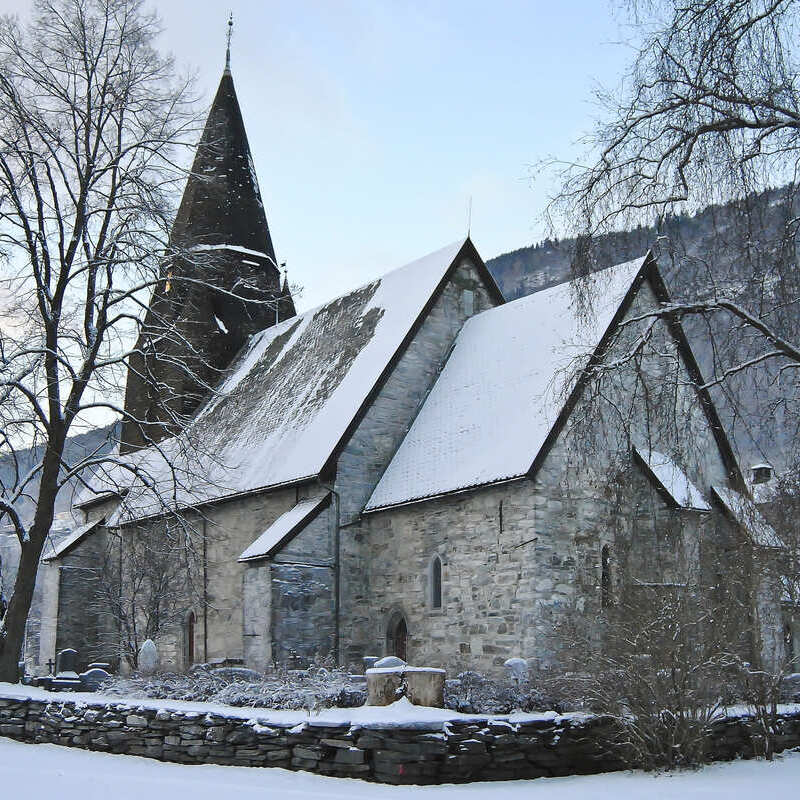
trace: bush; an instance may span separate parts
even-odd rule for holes
[[[517,681],[510,679],[491,679],[475,671],[463,671],[454,679],[445,681],[444,703],[446,708],[463,713],[504,714],[516,711],[528,712],[547,710],[561,711],[566,710],[567,704],[553,694],[536,687],[529,681]]]
[[[349,708],[363,705],[367,699],[364,679],[360,676],[354,676],[343,670],[331,669],[315,665],[305,670],[277,670],[262,676],[247,669],[196,667],[188,674],[162,674],[149,677],[135,676],[125,678],[116,677],[104,684],[101,690],[113,696],[135,697],[210,702],[243,707],[259,707],[292,710],[314,710],[333,707]]]

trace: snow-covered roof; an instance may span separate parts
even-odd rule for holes
[[[331,492],[327,492],[321,495],[302,500],[289,510],[277,518],[274,523],[247,548],[243,551],[238,560],[247,561],[269,557],[284,543],[309,523],[329,500]]]
[[[657,483],[679,507],[693,510],[710,511],[711,507],[702,494],[685,473],[673,460],[663,454],[645,447],[634,447],[634,449],[651,476]]]
[[[115,523],[162,513],[167,508],[186,506],[317,477],[445,275],[468,240],[462,240],[391,272],[343,296],[257,334],[233,366],[227,379],[181,435],[129,456],[129,463],[145,473],[160,491],[159,499],[139,481],[133,483]],[[105,469],[107,481],[127,486],[131,479],[118,468]],[[179,485],[176,490],[170,469],[175,469]],[[104,488],[95,484],[93,492]]]
[[[582,314],[574,298],[574,282],[562,284],[478,314],[464,324],[447,363],[404,440],[366,505],[368,511],[526,475],[575,385],[580,369],[595,351],[632,284],[646,262],[646,257],[596,272],[590,279],[597,284],[596,302],[590,314]]]
[[[756,546],[768,548],[785,548],[784,543],[771,525],[766,520],[753,502],[744,495],[732,489],[714,484],[711,489],[732,517],[748,535]]]
[[[102,522],[102,518],[100,518],[76,528],[67,535],[54,541],[52,545],[45,552],[42,559],[44,561],[49,561],[60,557],[77,544],[96,527]]]

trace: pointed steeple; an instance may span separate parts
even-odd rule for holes
[[[212,245],[227,245],[263,253],[276,270],[275,255],[246,133],[230,69],[230,33],[233,22],[229,19],[226,66],[208,116],[170,238],[176,247]]]
[[[134,352],[130,355],[125,404],[128,417],[123,424],[121,450],[126,452],[159,440],[178,431],[218,380],[251,335],[296,314],[288,283],[281,280],[230,68],[230,40],[233,20],[229,18],[225,68],[204,129],[171,234],[172,251],[163,259],[163,281],[154,291]]]
[[[296,312],[289,284],[287,271],[283,263],[284,272],[279,301],[279,316],[281,321],[295,316]]]

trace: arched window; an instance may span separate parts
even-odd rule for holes
[[[603,545],[601,552],[601,604],[602,608],[609,608],[612,604],[612,582],[610,549],[608,545]]]
[[[195,655],[195,626],[196,620],[194,612],[190,611],[186,618],[185,631],[185,645],[186,649],[185,656],[185,665],[187,669],[194,663]]]
[[[396,612],[391,615],[387,630],[387,655],[393,655],[407,662],[407,646],[408,632],[405,618],[401,612]]]
[[[430,587],[430,599],[431,609],[442,609],[442,562],[440,557],[437,553],[431,561],[429,573]]]

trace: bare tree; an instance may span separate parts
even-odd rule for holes
[[[153,49],[160,23],[138,0],[36,0],[33,20],[27,27],[8,15],[0,20],[0,245],[3,258],[0,286],[0,451],[15,464],[18,449],[40,444],[41,455],[30,468],[18,468],[0,490],[0,522],[10,522],[21,546],[19,570],[0,629],[0,680],[14,680],[40,557],[53,521],[57,492],[69,480],[82,480],[109,457],[90,453],[74,462],[65,459],[65,443],[71,432],[96,424],[97,414],[125,416],[119,398],[138,322],[155,287],[162,281],[163,257],[168,239],[175,183],[184,177],[177,148],[192,136],[197,122],[186,81],[175,80],[173,62]],[[36,509],[30,521],[19,514],[19,503],[29,493]],[[182,333],[174,324],[162,333],[178,340]],[[119,462],[123,471],[136,471],[135,461]]]
[[[632,11],[639,50],[620,91],[598,94],[606,117],[586,140],[590,153],[585,164],[568,164],[561,173],[562,188],[548,210],[554,227],[565,225],[578,239],[575,265],[579,273],[591,271],[597,262],[596,242],[610,231],[654,224],[663,238],[660,256],[684,273],[683,292],[652,314],[691,319],[694,325],[728,333],[726,341],[720,338],[712,383],[722,385],[743,371],[767,365],[773,380],[795,385],[800,358],[800,329],[797,305],[800,299],[797,270],[798,205],[795,186],[800,160],[800,91],[797,60],[798,4],[795,0],[633,0],[622,4]],[[670,240],[670,216],[732,199],[740,204],[742,225],[737,232],[727,219],[705,255],[678,251]],[[786,210],[769,246],[765,245],[765,229],[755,226],[748,200],[754,191],[788,182],[780,201]],[[736,239],[735,269],[721,270],[718,249],[731,248]]]
[[[139,651],[144,641],[150,639],[157,641],[164,632],[182,631],[185,627],[187,608],[201,608],[204,602],[201,574],[201,553],[196,549],[197,537],[194,527],[179,518],[172,518],[162,527],[143,526],[132,533],[115,530],[108,531],[91,585],[87,585],[87,604],[100,621],[97,639],[98,656],[117,652],[132,670],[137,668]],[[190,664],[193,655],[186,653]],[[178,664],[183,659],[177,653]]]

